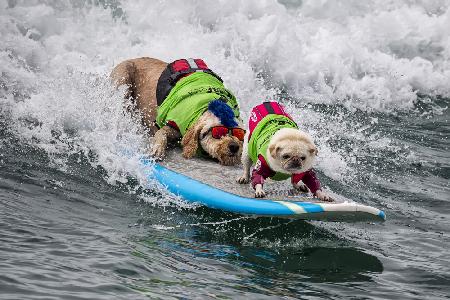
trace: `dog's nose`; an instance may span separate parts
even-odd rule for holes
[[[293,157],[291,160],[291,164],[290,162],[291,167],[297,167],[301,166],[301,162],[299,158],[297,157]]]
[[[234,143],[230,143],[229,146],[229,151],[234,154],[238,152],[239,148],[239,145],[237,143],[233,142]]]

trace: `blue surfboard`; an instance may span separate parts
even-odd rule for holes
[[[191,160],[187,161],[179,160],[175,162],[160,164],[148,159],[141,159],[147,178],[156,180],[164,186],[172,193],[181,197],[188,202],[198,203],[207,207],[237,214],[261,217],[275,217],[310,220],[354,222],[359,221],[384,221],[386,217],[383,211],[373,207],[364,205],[351,201],[320,202],[320,200],[302,195],[287,196],[279,195],[271,197],[269,192],[267,199],[257,199],[250,196],[252,192],[249,186],[244,187],[250,191],[245,195],[236,193],[238,184],[234,182],[234,178],[230,178],[230,174],[221,174],[220,169],[216,163],[199,163]],[[209,179],[214,175],[222,185],[220,188],[193,178],[190,174],[200,174]],[[233,188],[224,189],[223,181],[232,181]]]

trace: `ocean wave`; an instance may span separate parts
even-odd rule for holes
[[[125,59],[143,56],[157,57],[167,61],[182,57],[202,57],[224,80],[226,84],[238,97],[245,118],[252,106],[266,99],[284,99],[301,126],[311,132],[316,139],[322,155],[318,162],[320,167],[329,178],[350,182],[355,179],[356,162],[361,145],[350,153],[345,144],[367,144],[372,152],[382,148],[398,154],[398,146],[389,136],[378,142],[379,136],[363,129],[371,124],[371,116],[353,117],[354,111],[385,113],[413,110],[419,94],[431,99],[450,97],[450,37],[447,32],[450,25],[449,3],[445,1],[373,1],[367,4],[356,1],[215,1],[180,1],[170,0],[151,3],[146,1],[120,2],[114,1],[97,3],[64,1],[9,1],[0,3],[0,99],[3,115],[8,115],[12,127],[19,136],[52,153],[83,152],[93,151],[97,155],[93,163],[108,169],[110,182],[124,180],[122,174],[135,169],[137,160],[132,163],[116,154],[117,149],[126,144],[133,144],[145,153],[145,136],[140,125],[123,114],[122,94],[113,90],[107,75],[117,63]],[[334,117],[309,105],[324,104],[347,109]]]

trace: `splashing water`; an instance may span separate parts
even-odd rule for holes
[[[6,250],[0,250],[0,257],[5,258],[8,278],[0,277],[0,291],[16,281],[10,295],[53,297],[58,294],[58,288],[43,283],[65,279],[64,291],[70,293],[72,279],[87,298],[129,297],[170,295],[190,298],[220,296],[235,298],[242,293],[250,297],[296,297],[300,293],[310,298],[347,296],[385,298],[443,297],[448,285],[448,259],[444,255],[449,243],[449,157],[448,153],[450,80],[450,4],[444,0],[422,1],[312,1],[270,0],[254,1],[109,1],[11,1],[0,1],[0,202],[3,206],[0,239],[18,254],[34,241],[42,248],[44,260],[26,259],[31,268],[24,271],[19,267],[26,254],[16,257]],[[385,209],[390,219],[385,225],[313,224],[275,220],[257,220],[219,215],[200,208],[194,212],[179,209],[191,207],[147,179],[139,163],[140,155],[148,152],[148,138],[139,122],[123,112],[123,91],[112,88],[108,76],[113,67],[122,60],[142,56],[154,57],[167,61],[185,57],[202,57],[237,96],[245,119],[253,106],[268,98],[282,101],[302,128],[313,136],[319,148],[318,173],[327,188],[348,198]],[[33,287],[28,293],[19,288],[21,280]],[[41,270],[48,281],[39,278],[34,269]],[[77,277],[71,268],[79,270],[87,279]],[[123,149],[136,149],[136,153],[123,155]],[[67,249],[65,254],[58,253],[53,247]],[[90,259],[75,259],[80,254]]]

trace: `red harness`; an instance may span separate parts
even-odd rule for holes
[[[250,114],[249,121],[249,135],[248,139],[250,140],[250,138],[254,130],[260,121],[265,117],[270,114],[276,114],[285,116],[292,120],[292,117],[285,111],[283,106],[277,102],[273,101],[268,101],[254,107],[251,112]]]
[[[194,59],[190,58],[188,59],[180,59],[173,62],[169,64],[163,72],[158,80],[156,94],[157,102],[158,106],[162,104],[164,100],[170,92],[173,87],[174,87],[178,80],[195,72],[202,72],[207,73],[215,77],[222,82],[223,82],[221,78],[211,70],[208,67],[205,62],[201,59]]]

